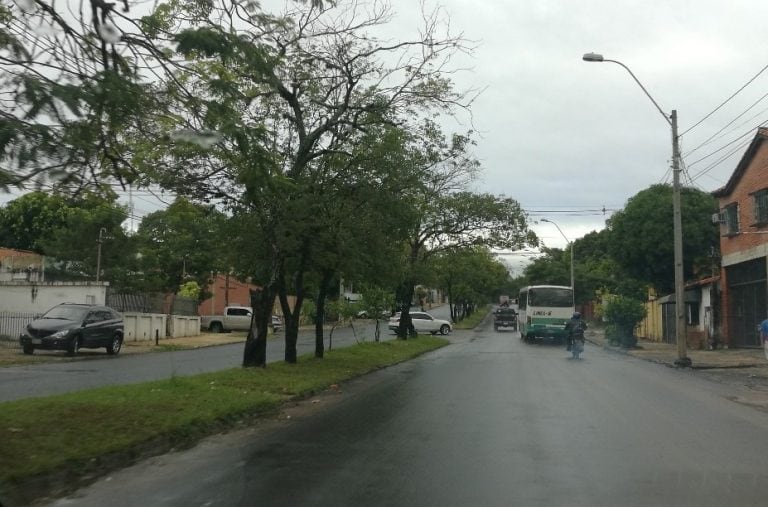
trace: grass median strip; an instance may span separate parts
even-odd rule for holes
[[[132,456],[140,455],[155,441],[162,452],[176,443],[189,443],[200,437],[233,425],[243,418],[275,413],[284,401],[322,391],[331,385],[416,356],[447,344],[447,339],[422,335],[416,339],[362,344],[326,352],[325,360],[303,355],[298,364],[272,363],[265,369],[236,368],[219,372],[132,385],[93,389],[62,395],[0,403],[0,484],[19,485],[31,478],[71,471],[76,475],[100,470],[100,460],[112,456],[122,456],[127,463]]]

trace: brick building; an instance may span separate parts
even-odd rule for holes
[[[766,274],[768,270],[768,150],[768,128],[760,127],[725,186],[713,192],[719,203],[720,245],[722,260],[721,281],[722,321],[722,334],[728,346],[755,346],[760,344],[757,325],[768,316],[768,286]]]

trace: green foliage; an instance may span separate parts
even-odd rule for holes
[[[609,323],[609,329],[606,331],[608,339],[612,342],[618,342],[621,346],[629,348],[634,347],[637,341],[634,335],[634,331],[636,327],[646,316],[646,309],[642,302],[638,300],[622,296],[615,296],[608,299],[603,310],[603,314]]]
[[[234,252],[219,245],[231,237],[227,227],[227,219],[223,214],[208,206],[198,205],[180,197],[166,209],[149,214],[142,221],[135,237],[139,245],[140,258],[139,263],[143,275],[143,284],[147,291],[176,291],[182,282],[195,281],[201,286],[206,285],[211,272],[228,270],[227,261]]]
[[[394,294],[392,292],[382,288],[373,286],[367,288],[362,291],[362,299],[358,305],[359,311],[365,311],[369,318],[376,319],[381,319],[381,316],[390,312],[395,304]]]
[[[615,214],[608,222],[610,233],[609,252],[615,263],[631,277],[649,283],[661,294],[674,291],[674,272],[672,190],[670,185],[656,184],[630,198],[623,210]],[[717,210],[716,200],[709,194],[692,188],[683,188],[681,192],[681,200],[684,266],[684,276],[689,279],[698,275],[697,268],[711,266],[710,249],[719,247],[718,227],[710,221],[711,214]]]
[[[189,281],[184,283],[180,286],[177,294],[180,296],[192,299],[199,300],[202,293],[202,289],[199,284],[195,281]]]

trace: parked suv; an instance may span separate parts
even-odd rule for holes
[[[25,354],[32,354],[35,349],[52,350],[66,350],[70,356],[76,355],[80,348],[96,348],[105,347],[109,355],[117,355],[121,349],[124,333],[123,317],[117,312],[107,306],[69,303],[63,303],[52,308],[40,317],[27,325],[26,332],[20,336],[20,343]]]

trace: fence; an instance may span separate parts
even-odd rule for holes
[[[40,314],[30,313],[6,312],[0,312],[0,347],[13,348],[19,347],[19,337],[24,330],[27,324],[41,315]]]
[[[109,290],[106,297],[106,305],[114,309],[119,312],[133,312],[157,314],[167,314],[197,316],[198,300],[178,296],[168,297],[163,294],[149,294],[145,293],[135,294],[120,293]]]

